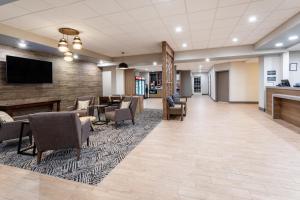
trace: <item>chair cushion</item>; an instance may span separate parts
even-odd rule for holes
[[[14,120],[11,116],[6,113],[7,112],[0,111],[0,123],[2,123],[13,122]]]
[[[174,102],[172,97],[170,96],[166,98],[168,99],[167,100],[169,107],[174,107],[175,106],[175,102]]]
[[[180,95],[177,93],[176,93],[172,95],[173,101],[176,103],[180,102]]]
[[[129,108],[130,104],[130,101],[123,101],[121,104],[120,108],[122,109],[127,108]]]
[[[87,110],[90,102],[91,101],[87,100],[85,101],[78,101],[77,111],[78,110]]]

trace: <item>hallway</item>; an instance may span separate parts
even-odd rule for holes
[[[272,120],[270,116],[258,110],[257,104],[237,104],[215,103],[207,96],[196,96],[188,100],[188,114],[183,122],[175,120],[161,122],[97,187],[87,185],[55,178],[15,168],[0,165],[0,199],[62,199],[90,199],[133,200],[137,199],[184,200],[272,200],[300,200],[300,135],[284,126]],[[144,103],[158,104],[158,98],[155,103],[150,99]]]

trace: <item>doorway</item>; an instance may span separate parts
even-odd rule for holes
[[[201,93],[201,77],[199,76],[195,77],[194,78],[194,93]]]
[[[225,102],[229,102],[229,71],[219,71],[221,72],[216,72],[216,100],[218,101]]]

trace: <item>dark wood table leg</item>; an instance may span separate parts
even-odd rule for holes
[[[35,156],[36,154],[36,147],[34,142],[32,146],[31,144],[30,146],[23,149],[21,149],[22,147],[22,143],[23,135],[24,127],[27,123],[28,126],[30,124],[27,122],[22,122],[21,127],[20,135],[19,136],[19,140],[17,153],[19,154],[26,155]],[[31,149],[33,150],[32,153],[27,153],[26,151]]]

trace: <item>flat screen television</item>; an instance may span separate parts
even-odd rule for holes
[[[7,82],[10,83],[52,83],[52,62],[43,61],[25,58],[10,56],[6,56],[6,74]]]

